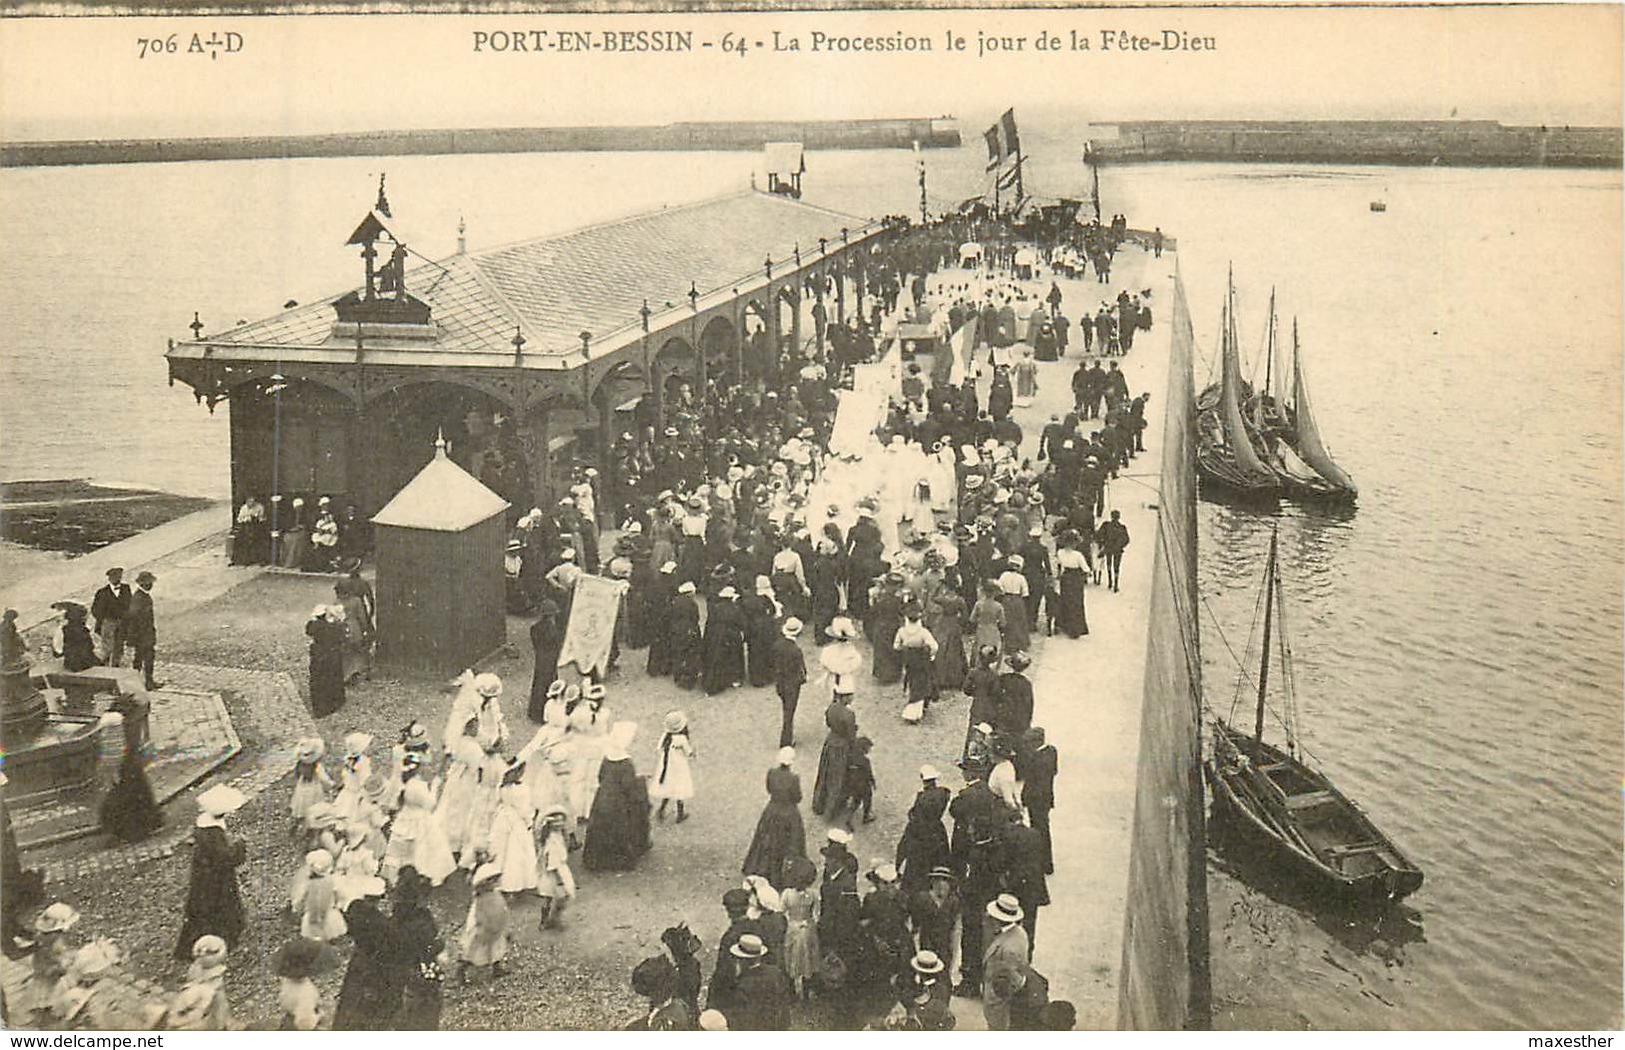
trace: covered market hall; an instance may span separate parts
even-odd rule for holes
[[[169,380],[185,382],[208,407],[230,402],[232,500],[328,499],[371,516],[428,462],[442,433],[452,458],[520,512],[564,494],[574,466],[604,467],[617,434],[665,425],[666,405],[686,383],[696,395],[709,383],[776,385],[787,368],[793,374],[805,343],[860,310],[889,223],[851,216],[779,195],[752,190],[563,233],[431,262],[415,259],[393,230],[383,195],[347,241],[360,256],[362,283],[353,290],[227,330],[169,344]],[[605,469],[604,477],[613,507],[616,478]]]

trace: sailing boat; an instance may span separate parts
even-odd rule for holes
[[[1424,875],[1326,775],[1306,764],[1299,754],[1293,727],[1295,700],[1290,652],[1285,636],[1285,605],[1278,574],[1278,535],[1272,535],[1262,594],[1263,642],[1258,676],[1255,724],[1250,733],[1213,717],[1213,746],[1204,768],[1211,792],[1214,818],[1243,841],[1309,884],[1351,903],[1397,900],[1419,889]],[[1264,741],[1264,715],[1271,660],[1272,628],[1278,633],[1287,729],[1285,750]]]
[[[1278,347],[1275,302],[1275,291],[1271,290],[1265,363],[1266,373],[1262,389],[1245,401],[1259,455],[1281,480],[1284,491],[1291,497],[1311,499],[1335,499],[1352,498],[1356,491],[1351,480],[1324,454],[1312,416],[1308,416],[1309,431],[1324,460],[1336,473],[1336,477],[1329,476],[1303,457],[1296,439],[1305,416],[1293,406],[1307,406],[1301,379],[1298,355],[1294,353],[1294,395],[1290,403],[1279,388],[1284,370],[1278,366]]]
[[[1223,491],[1249,498],[1268,498],[1278,496],[1282,489],[1282,480],[1260,455],[1241,408],[1242,399],[1249,393],[1241,377],[1235,327],[1233,278],[1227,290],[1222,325],[1222,357],[1219,383],[1209,385],[1197,398],[1197,471],[1204,482]]]
[[[1293,329],[1293,370],[1291,404],[1284,409],[1291,424],[1284,436],[1287,442],[1307,464],[1335,489],[1338,497],[1353,500],[1359,493],[1352,477],[1333,460],[1323,441],[1310,405],[1307,387],[1303,378],[1297,323],[1294,318]]]

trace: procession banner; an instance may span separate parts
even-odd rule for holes
[[[573,662],[583,676],[593,673],[606,673],[616,630],[621,597],[627,589],[626,582],[585,574],[576,583],[566,633],[558,660],[560,666]]]

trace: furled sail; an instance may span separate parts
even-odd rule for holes
[[[1334,461],[1325,447],[1312,411],[1306,386],[1303,380],[1296,324],[1294,322],[1293,385],[1293,399],[1296,415],[1296,431],[1298,450],[1304,460],[1327,481],[1352,494],[1358,491],[1353,478]]]

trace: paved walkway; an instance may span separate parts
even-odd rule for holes
[[[1035,724],[1042,725],[1061,758],[1052,828],[1056,873],[1048,882],[1052,904],[1041,911],[1034,964],[1049,980],[1053,997],[1071,999],[1078,1011],[1078,1029],[1116,1029],[1144,685],[1153,558],[1157,534],[1162,416],[1165,411],[1174,261],[1171,252],[1159,260],[1133,247],[1124,247],[1115,259],[1111,284],[1061,280],[1063,314],[1075,320],[1125,289],[1133,293],[1152,288],[1153,329],[1137,334],[1132,353],[1118,360],[1133,394],[1151,391],[1145,447],[1108,487],[1107,508],[1120,510],[1132,540],[1122,566],[1120,593],[1090,586],[1086,598],[1090,635],[1081,639],[1034,637]],[[1081,337],[1074,322],[1065,359],[1040,365],[1036,403],[1012,411],[1024,434],[1023,454],[1036,460],[1038,438],[1051,413],[1064,414],[1072,408],[1071,377],[1081,360]],[[1047,277],[1031,285],[1040,294],[1050,286]],[[980,1009],[971,1023],[980,1027]]]
[[[139,570],[148,569],[160,578],[154,590],[161,616],[176,609],[175,602],[184,600],[188,607],[207,601],[254,575],[255,568],[226,565],[223,536],[230,530],[232,514],[228,504],[223,503],[188,514],[140,534],[55,565],[46,571],[0,587],[0,607],[19,611],[18,629],[26,632],[55,618],[51,603],[68,599],[88,605],[95,590],[105,582],[106,570],[115,566],[125,568],[125,580],[132,583]]]

